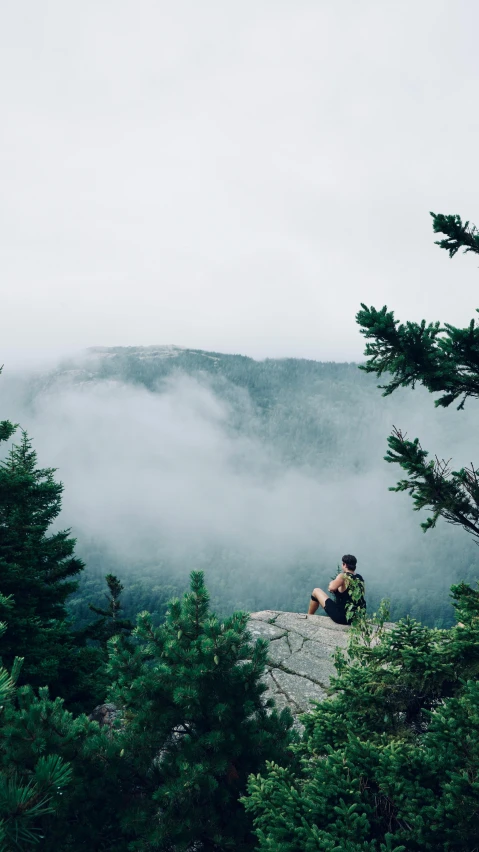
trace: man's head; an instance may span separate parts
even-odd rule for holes
[[[343,567],[347,568],[351,571],[356,571],[357,560],[355,556],[350,554],[347,554],[342,557],[342,561]]]

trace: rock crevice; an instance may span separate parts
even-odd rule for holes
[[[278,611],[267,610],[251,614],[250,628],[253,638],[265,638],[270,641],[267,671],[265,675],[265,682],[268,688],[268,696],[274,698],[277,708],[289,707],[295,720],[295,727],[302,728],[298,717],[312,709],[312,702],[323,700],[335,669],[332,658],[335,650],[339,647],[346,649],[350,627],[336,624],[326,616],[310,615]]]

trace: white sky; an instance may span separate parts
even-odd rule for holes
[[[341,360],[360,358],[364,346],[353,319],[361,301],[395,308],[398,318],[441,319],[465,325],[479,304],[477,263],[469,256],[452,261],[435,246],[428,211],[458,213],[479,223],[478,3],[470,0],[176,0],[11,0],[0,5],[0,363],[18,353],[40,355],[93,345],[174,344],[264,357],[291,356]]]

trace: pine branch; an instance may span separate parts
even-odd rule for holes
[[[464,330],[448,324],[441,326],[439,322],[429,323],[422,319],[421,323],[409,322],[403,324],[396,320],[393,311],[388,311],[385,305],[380,311],[363,303],[356,319],[366,340],[365,354],[370,359],[359,368],[380,377],[385,373],[392,373],[392,379],[386,384],[379,386],[385,397],[401,387],[415,387],[418,382],[433,393],[442,392],[442,396],[435,402],[436,406],[448,407],[452,403],[461,398],[459,409],[463,408],[467,398],[479,398],[479,327],[474,318]]]
[[[479,470],[472,466],[456,471],[450,471],[450,462],[436,457],[428,461],[428,452],[423,449],[417,438],[413,441],[407,440],[407,436],[394,426],[392,434],[388,439],[389,449],[385,457],[386,462],[398,464],[407,472],[408,478],[399,481],[390,491],[406,491],[412,496],[415,510],[427,509],[433,513],[421,526],[424,531],[434,528],[439,517],[454,525],[460,526],[479,540]]]
[[[366,372],[375,374],[380,378],[385,372],[393,375],[388,383],[379,386],[387,396],[400,387],[415,387],[416,383],[423,384],[431,393],[442,393],[435,406],[446,407],[460,399],[458,408],[462,409],[468,397],[479,398],[479,328],[474,318],[465,328],[459,328],[447,323],[441,325],[438,321],[426,323],[426,321],[401,323],[386,306],[379,310],[361,303],[361,310],[356,314],[356,319],[366,340],[365,354],[369,360],[359,368]],[[446,239],[436,242],[453,257],[460,249],[479,253],[479,231],[467,221],[463,224],[459,216],[447,216],[431,213],[434,231],[446,234]]]
[[[433,219],[433,229],[435,233],[442,233],[446,235],[446,239],[436,241],[435,244],[449,252],[450,258],[453,258],[458,251],[463,247],[465,253],[472,251],[479,254],[479,233],[476,227],[467,221],[463,224],[460,215],[452,215],[436,214],[432,212],[430,214]]]

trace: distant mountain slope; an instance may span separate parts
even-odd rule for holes
[[[56,465],[65,484],[64,522],[72,526],[89,569],[84,582],[94,596],[99,575],[114,570],[127,582],[126,600],[130,610],[147,607],[161,613],[167,596],[181,589],[191,568],[204,568],[216,608],[304,610],[313,585],[326,585],[344,551],[356,552],[368,583],[368,600],[373,607],[384,594],[392,598],[394,620],[409,612],[432,623],[449,623],[452,615],[447,592],[452,581],[476,578],[477,549],[467,534],[443,524],[424,537],[408,497],[387,492],[401,474],[382,460],[393,423],[425,442],[425,448],[465,465],[473,456],[477,413],[435,410],[431,396],[421,391],[403,391],[383,399],[374,379],[352,364],[286,358],[257,361],[248,357],[169,346],[95,347],[76,359],[64,359],[53,371],[20,378],[1,376],[5,415],[26,425],[41,453],[41,463]],[[73,604],[80,620],[87,616],[85,590]]]
[[[285,462],[334,466],[340,456],[343,466],[349,461],[358,469],[364,465],[365,458],[356,451],[359,433],[369,434],[372,426],[384,421],[386,434],[382,433],[384,444],[388,428],[386,416],[391,407],[382,400],[373,378],[360,371],[355,363],[320,362],[312,360],[287,358],[258,361],[244,355],[233,355],[169,346],[91,348],[82,363],[65,362],[48,379],[53,383],[63,380],[75,382],[113,380],[142,386],[151,391],[160,391],[165,382],[181,372],[194,377],[209,387],[230,406],[231,424],[240,431],[251,433],[276,447]]]

